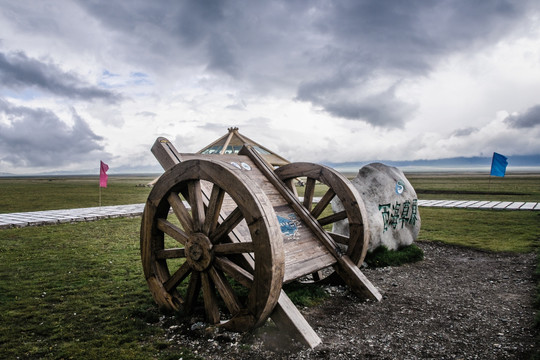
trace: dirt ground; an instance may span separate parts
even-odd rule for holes
[[[252,333],[237,334],[208,329],[195,319],[183,325],[162,323],[168,330],[168,341],[173,345],[184,346],[204,359],[332,359],[336,358],[355,359],[528,359],[537,346],[533,303],[535,291],[534,270],[536,262],[534,254],[497,254],[433,243],[418,243],[426,255],[423,261],[405,266],[362,270],[383,295],[381,302],[363,302],[343,287],[327,287],[332,296],[320,305],[300,310],[323,341],[314,349],[307,349],[292,341],[272,326],[266,326]]]

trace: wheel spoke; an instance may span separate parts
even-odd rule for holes
[[[312,275],[314,281],[319,281],[324,278],[323,277],[322,271],[318,270],[320,271],[313,272]]]
[[[293,192],[296,197],[298,197],[298,194],[296,189],[295,180],[296,180],[295,178],[291,178],[291,179],[284,180],[285,185]]]
[[[165,289],[169,292],[174,289],[188,276],[191,271],[191,269],[190,265],[186,262],[184,262],[180,268],[167,280],[164,284]]]
[[[244,217],[240,209],[236,208],[233,212],[231,212],[227,218],[216,228],[214,232],[211,233],[209,237],[212,243],[215,244],[223,237],[230,233],[243,219]]]
[[[223,202],[225,191],[216,185],[214,185],[211,194],[210,199],[208,204],[206,216],[203,228],[203,233],[208,235],[215,230],[220,215],[221,209]]]
[[[313,200],[314,193],[315,189],[316,180],[308,177],[307,180],[305,187],[305,190],[303,204],[308,210],[309,211],[311,211]]]
[[[234,316],[236,314],[241,310],[241,306],[239,301],[231,286],[221,271],[217,271],[214,267],[211,267],[208,272],[213,282],[230,313]]]
[[[330,203],[331,201],[334,197],[336,195],[334,191],[333,191],[331,187],[323,196],[312,211],[311,212],[311,213],[314,218],[318,218],[324,210]]]
[[[340,211],[342,212],[335,213],[326,217],[318,219],[319,224],[322,226],[334,223],[342,220],[347,219],[347,215],[346,211]]]
[[[193,222],[193,232],[201,232],[202,230],[205,219],[204,204],[202,195],[201,184],[199,180],[195,180],[188,183],[188,192],[189,202],[191,206],[191,211]]]
[[[159,218],[157,222],[157,227],[166,234],[176,240],[183,245],[185,245],[185,244],[188,239],[188,235],[181,229],[167,220],[162,218]]]
[[[183,248],[172,248],[168,249],[164,249],[156,251],[155,255],[157,260],[167,259],[180,258],[185,258],[185,249]]]
[[[188,313],[192,312],[198,296],[201,289],[201,279],[200,272],[193,271],[191,275],[186,293],[185,300],[185,308]]]
[[[211,324],[217,324],[220,320],[220,316],[218,307],[217,303],[217,299],[214,288],[214,284],[210,280],[207,272],[201,272],[202,286],[204,302],[205,310],[207,317],[208,322]]]
[[[328,233],[336,243],[342,244],[345,245],[350,245],[350,238],[340,234],[329,232]]]
[[[249,272],[228,259],[223,257],[215,257],[215,263],[216,267],[221,270],[228,275],[245,287],[250,288],[253,281],[253,275],[249,273]]]
[[[175,193],[171,193],[168,197],[168,201],[172,208],[176,216],[180,222],[185,231],[189,233],[193,231],[193,223],[189,212],[185,206],[179,195]]]
[[[213,250],[216,255],[226,255],[233,254],[250,253],[254,252],[254,246],[253,242],[242,242],[238,243],[227,243],[217,244],[213,246]]]

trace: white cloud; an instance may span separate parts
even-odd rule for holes
[[[229,126],[239,126],[241,132],[294,161],[341,161],[434,159],[455,156],[476,156],[497,150],[509,155],[539,153],[535,110],[540,104],[540,5],[535,1],[514,2],[502,0],[486,2],[453,1],[426,3],[407,1],[357,1],[300,3],[283,1],[238,3],[234,2],[167,1],[156,3],[136,0],[124,3],[107,1],[43,2],[0,0],[0,100],[7,104],[0,126],[12,126],[9,112],[24,108],[18,126],[34,126],[38,112],[49,125],[61,127],[65,143],[79,131],[84,132],[87,145],[94,149],[83,155],[73,151],[55,165],[45,162],[55,170],[85,168],[88,156],[109,156],[117,167],[156,164],[149,150],[157,136],[168,136],[183,151],[196,151],[225,133]],[[2,172],[34,172],[33,160],[2,156]],[[47,145],[33,138],[32,146],[48,151]]]

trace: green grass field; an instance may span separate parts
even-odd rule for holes
[[[140,218],[103,220],[92,222],[0,230],[0,358],[13,359],[59,359],[63,358],[86,359],[161,359],[196,358],[195,354],[167,341],[164,327],[159,324],[161,315],[154,304],[143,276],[139,252],[139,234]],[[540,239],[540,212],[420,208],[422,223],[420,239],[473,247],[490,251],[531,252],[537,249]],[[0,179],[0,200],[1,212],[28,211],[93,206],[98,206],[97,178]],[[489,200],[540,200],[540,175],[520,176],[497,179],[496,194],[485,193],[486,180],[469,176],[429,175],[409,176],[414,188],[429,190],[435,193],[419,193],[421,199],[447,198],[462,199],[464,194],[476,199],[480,195]],[[109,177],[109,187],[102,192],[103,205],[138,203],[144,202],[150,189],[135,185],[148,183],[152,178]],[[516,199],[513,195],[503,199],[499,193],[510,193],[522,198]],[[436,193],[438,188],[445,191],[441,195]],[[301,304],[309,305],[305,298]]]
[[[90,207],[99,206],[99,180],[97,176],[82,176],[80,177],[48,177],[0,178],[0,213],[22,212]],[[102,206],[144,203],[151,189],[140,185],[145,185],[154,179],[151,177],[121,176],[109,176],[108,188],[101,188],[101,202]]]

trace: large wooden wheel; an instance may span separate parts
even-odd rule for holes
[[[162,175],[151,192],[146,203],[141,228],[141,254],[144,273],[154,299],[161,309],[191,313],[203,302],[207,321],[212,324],[221,324],[231,330],[244,331],[262,324],[270,314],[278,300],[282,284],[284,271],[284,256],[280,230],[276,215],[267,197],[257,185],[243,174],[241,170],[229,164],[215,160],[189,160],[176,165]],[[190,204],[190,211],[183,202],[183,198]]]
[[[306,178],[303,205],[342,249],[349,258],[358,266],[362,263],[366,255],[369,242],[369,235],[366,208],[359,194],[350,181],[334,169],[322,165],[310,163],[291,163],[274,170],[279,178],[296,194],[294,182],[298,178]],[[332,270],[325,269],[314,273],[303,280],[307,282],[317,282],[325,280],[336,280]],[[313,206],[314,191],[318,182],[326,185],[328,189],[317,204]],[[339,233],[326,230],[337,225],[346,230]]]

